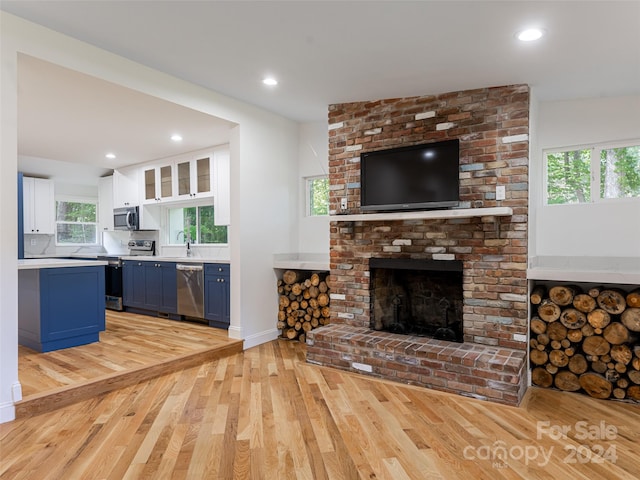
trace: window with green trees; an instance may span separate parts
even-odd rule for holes
[[[97,245],[97,202],[84,200],[72,201],[58,200],[56,203],[56,243],[63,245]]]
[[[595,145],[577,149],[568,149],[545,152],[546,174],[546,186],[547,204],[569,204],[595,202],[605,199],[634,198],[640,198],[640,141],[622,145]]]
[[[195,244],[226,244],[228,241],[226,226],[215,225],[215,213],[214,206],[206,205],[181,208],[173,208],[168,210],[169,220],[169,244],[184,244],[188,242]]]
[[[329,211],[329,184],[328,177],[324,176],[322,177],[317,177],[307,178],[306,184],[307,196],[307,216],[313,216],[328,215]]]

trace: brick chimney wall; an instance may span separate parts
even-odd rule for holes
[[[329,110],[330,213],[360,213],[360,154],[364,152],[458,138],[460,142],[460,208],[507,206],[513,209],[513,216],[430,220],[332,221],[330,227],[331,325],[309,333],[308,361],[360,371],[375,375],[517,405],[526,388],[527,288],[526,274],[527,254],[529,125],[529,89],[527,85],[513,85],[426,96],[330,105]],[[369,331],[369,261],[370,257],[457,260],[463,261],[463,322],[464,344]],[[447,372],[446,363],[432,364],[439,356],[462,367],[458,373]],[[495,185],[506,186],[506,198],[502,202],[495,199]],[[480,385],[468,385],[483,372],[488,375]],[[340,210],[341,198],[347,198],[347,212]]]

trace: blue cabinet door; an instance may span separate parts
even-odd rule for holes
[[[205,319],[209,320],[209,325],[214,327],[223,328],[228,328],[230,321],[230,274],[229,265],[223,264],[206,264],[205,269]]]
[[[177,313],[177,293],[176,266],[175,262],[152,262],[144,262],[145,279],[144,288],[145,292],[144,309],[166,313]]]
[[[128,261],[123,261],[123,304],[128,307],[145,308],[146,302],[146,274],[144,265],[146,262]]]
[[[161,281],[162,283],[161,292],[162,292],[159,304],[159,310],[168,313],[177,313],[177,287],[176,262],[160,262]]]
[[[143,262],[145,275],[144,292],[145,292],[144,299],[144,308],[151,310],[157,310],[158,305],[160,304],[162,280],[160,269],[157,262]]]

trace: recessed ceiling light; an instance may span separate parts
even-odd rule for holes
[[[270,86],[274,86],[278,84],[278,82],[275,78],[271,77],[266,77],[268,78],[263,79],[263,83],[266,85]]]
[[[115,159],[116,157],[117,156],[113,153],[107,153],[105,156],[106,158],[111,159]]]
[[[183,140],[182,136],[178,134],[174,134],[170,137],[171,139],[171,140],[175,142],[179,142]]]
[[[530,28],[517,32],[516,37],[520,40],[525,42],[534,41],[540,39],[545,33],[544,29],[536,28]]]

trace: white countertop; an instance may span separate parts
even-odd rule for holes
[[[107,261],[87,260],[68,259],[56,258],[32,258],[28,259],[18,259],[18,270],[52,268],[73,267],[94,266],[107,265]]]
[[[123,260],[152,261],[163,262],[195,263],[213,263],[230,264],[230,260],[220,259],[214,259],[195,257],[179,257],[157,256],[145,256],[141,255],[137,256],[130,256],[122,255],[119,257]]]
[[[325,271],[330,271],[329,260],[329,256],[324,254],[304,253],[294,253],[292,254],[278,254],[274,255],[274,259],[273,268],[300,270]]]
[[[538,280],[585,282],[640,285],[640,258],[626,257],[568,257],[540,256],[530,259],[527,274],[527,279]]]

